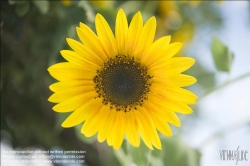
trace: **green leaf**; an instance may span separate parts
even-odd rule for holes
[[[46,14],[49,10],[49,1],[45,0],[40,1],[36,0],[33,0],[34,5],[37,7],[42,14]]]
[[[29,2],[25,1],[25,2],[21,4],[17,4],[15,7],[15,11],[18,16],[21,17],[25,15],[29,10],[30,4]]]
[[[134,147],[128,143],[127,144],[127,150],[128,154],[131,158],[133,163],[134,163],[138,166],[144,166],[148,165],[148,155],[150,155],[150,149],[147,147],[146,146],[142,141],[141,144],[138,148],[136,147]]]
[[[232,63],[234,56],[234,54],[230,51],[228,47],[221,42],[217,37],[213,37],[213,40],[211,48],[212,52],[213,59],[216,67],[219,71],[229,72],[231,68]]]

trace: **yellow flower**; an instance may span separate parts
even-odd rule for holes
[[[72,0],[61,0],[61,3],[65,6],[71,6],[72,4]]]
[[[176,2],[174,1],[159,1],[158,8],[158,9],[160,13],[161,17],[165,17],[168,13],[170,11],[177,11]]]
[[[160,15],[159,20],[158,26],[157,37],[160,36],[161,36],[166,33],[167,30],[169,34],[172,30],[171,36],[172,34],[172,40],[173,42],[178,41],[180,41],[184,43],[187,43],[193,38],[194,34],[194,25],[189,22],[183,22],[184,20],[182,16],[181,16],[177,5],[180,2],[175,1],[160,1],[158,7]],[[180,1],[181,4],[182,3],[188,3],[186,2],[192,3],[196,3],[200,1],[195,2],[187,1]]]
[[[113,1],[107,0],[89,0],[91,4],[95,6],[96,7],[110,7],[112,5]]]
[[[121,145],[125,135],[130,143],[137,148],[140,144],[140,136],[149,149],[153,149],[153,146],[161,150],[161,142],[159,138],[157,130],[168,137],[172,135],[169,123],[179,127],[181,124],[175,113],[190,114],[193,110],[187,105],[195,103],[196,95],[189,91],[182,88],[190,85],[196,82],[196,78],[180,73],[191,67],[195,61],[193,58],[185,57],[172,57],[182,48],[182,43],[170,43],[170,36],[163,37],[154,42],[154,38],[156,27],[156,19],[152,16],[143,26],[143,20],[140,12],[136,13],[128,27],[127,19],[123,10],[119,10],[116,20],[115,35],[102,15],[97,14],[95,20],[96,34],[86,25],[82,23],[77,28],[77,32],[81,42],[68,38],[67,41],[73,51],[67,50],[62,50],[61,54],[69,62],[62,62],[49,67],[48,71],[58,82],[51,85],[50,88],[54,93],[48,100],[57,104],[52,109],[57,112],[74,112],[63,122],[62,126],[66,128],[75,126],[83,122],[81,133],[88,137],[98,134],[98,141],[101,142],[107,140],[108,145],[118,149]]]
[[[172,39],[173,42],[178,41],[188,42],[193,38],[195,29],[194,30],[194,25],[193,25],[189,22],[185,22],[174,34],[173,32]]]

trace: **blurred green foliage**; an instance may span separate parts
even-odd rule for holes
[[[234,55],[229,49],[229,48],[222,43],[218,38],[214,37],[213,39],[211,48],[214,62],[216,67],[219,71],[229,72],[233,61]]]
[[[156,149],[152,151],[152,150],[148,149],[145,144],[142,143],[138,148],[132,146],[126,141],[125,140],[122,146],[122,150],[117,150],[119,151],[115,153],[117,157],[121,162],[123,166],[128,166],[132,163],[134,163],[138,166],[199,166],[200,164],[200,159],[201,153],[197,150],[191,148],[183,142],[180,138],[180,137],[175,136],[171,138],[166,138],[162,137],[161,139],[162,145],[162,150],[158,150]]]
[[[7,131],[11,136],[11,140],[14,149],[18,147],[23,148],[32,146],[50,149],[56,146],[66,150],[73,150],[83,149],[87,151],[86,158],[86,163],[91,166],[104,165],[125,165],[126,161],[122,158],[128,159],[139,166],[149,165],[168,166],[199,166],[200,153],[196,150],[189,147],[183,143],[180,138],[176,137],[162,139],[163,151],[149,151],[142,142],[140,148],[135,148],[129,145],[125,141],[121,151],[114,151],[104,143],[97,143],[95,137],[91,138],[85,138],[80,132],[80,125],[73,129],[63,129],[60,125],[68,114],[57,114],[52,111],[53,104],[49,103],[46,99],[53,93],[47,88],[51,83],[55,82],[49,75],[47,71],[48,67],[56,62],[65,61],[59,54],[60,50],[65,49],[71,49],[66,45],[66,37],[77,39],[75,27],[79,25],[79,22],[83,22],[89,26],[95,31],[94,19],[97,12],[101,13],[109,23],[112,29],[114,29],[116,14],[119,8],[123,8],[128,17],[129,22],[133,15],[140,10],[145,20],[154,15],[156,16],[158,25],[157,29],[156,38],[165,35],[172,35],[173,41],[185,42],[187,46],[194,36],[197,30],[205,27],[216,28],[221,25],[222,19],[216,3],[212,2],[202,2],[197,6],[187,3],[171,1],[164,3],[160,1],[75,1],[65,3],[61,1],[39,1],[35,0],[25,1],[19,1],[11,0],[7,1],[1,1],[1,110],[1,130]],[[193,90],[197,92],[215,86],[214,73],[210,71],[197,62],[188,73],[196,77],[198,81]],[[212,48],[216,66],[220,70],[228,70],[222,62],[229,63],[230,54],[224,57],[224,53],[215,50],[226,48],[219,41],[214,39]]]

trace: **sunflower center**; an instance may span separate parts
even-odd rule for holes
[[[98,94],[98,97],[102,98],[102,103],[105,105],[110,104],[110,109],[114,108],[118,111],[122,110],[126,112],[133,109],[137,109],[137,106],[142,106],[143,102],[147,99],[147,95],[150,90],[151,81],[149,80],[152,78],[147,71],[148,69],[139,62],[132,57],[130,57],[123,55],[118,55],[114,58],[110,58],[103,66],[101,70],[97,70],[97,75],[92,79],[94,80],[96,93]]]

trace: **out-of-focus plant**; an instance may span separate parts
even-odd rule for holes
[[[202,0],[198,0],[192,1],[184,0],[180,2],[184,3],[188,3],[192,5],[194,7],[196,7],[202,3],[206,3],[207,1]],[[218,3],[220,3],[224,0],[217,0]]]
[[[72,4],[72,0],[61,0],[62,4],[66,6],[71,6]]]
[[[158,6],[159,19],[160,19],[159,23],[160,25],[158,33],[159,37],[161,34],[168,33],[172,35],[172,40],[175,41],[181,41],[186,43],[186,44],[191,41],[195,34],[196,30],[200,25],[200,24],[196,22],[203,19],[207,21],[208,22],[212,23],[211,26],[213,26],[216,24],[220,24],[220,20],[219,22],[215,22],[212,20],[217,19],[221,20],[220,15],[212,15],[211,13],[210,19],[206,19],[206,12],[203,8],[205,4],[204,3],[206,2],[196,1],[159,1]],[[211,7],[215,5],[211,2],[207,2]],[[200,15],[199,18],[194,15]],[[213,10],[217,10],[212,8],[211,8]],[[189,11],[194,11],[192,12]]]
[[[98,0],[89,0],[92,5],[97,8],[99,7],[100,8],[111,8],[114,2],[115,1],[111,1],[103,0],[104,1]]]

